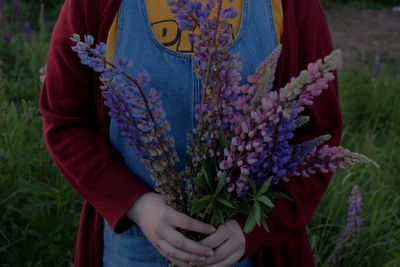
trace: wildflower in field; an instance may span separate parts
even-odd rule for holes
[[[13,0],[12,2],[13,14],[13,18],[15,23],[19,23],[20,22],[21,14],[21,5],[19,0]]]
[[[373,75],[376,77],[380,75],[381,71],[381,67],[382,63],[379,55],[375,55],[375,57],[373,65]]]
[[[39,71],[39,78],[42,84],[43,84],[45,80],[46,70],[47,65],[45,65],[41,67]]]
[[[3,41],[6,46],[10,46],[12,41],[12,35],[11,31],[9,31],[6,27],[3,31]]]
[[[357,185],[352,188],[352,190],[348,200],[348,214],[347,223],[342,232],[340,237],[337,242],[331,259],[331,265],[332,267],[337,265],[343,256],[344,249],[351,246],[355,244],[359,235],[362,222],[361,214],[362,210],[362,205],[363,201],[361,192]]]
[[[23,30],[27,41],[30,42],[32,38],[32,29],[31,25],[27,20],[24,24]]]
[[[0,0],[0,22],[2,26],[4,22],[3,23],[5,11],[5,0]]]

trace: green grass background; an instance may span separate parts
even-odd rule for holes
[[[42,140],[41,119],[38,110],[38,98],[40,91],[39,69],[46,63],[46,57],[51,29],[60,7],[60,1],[47,0],[45,4],[45,12],[38,22],[37,17],[40,12],[40,5],[35,1],[23,1],[21,19],[16,22],[12,19],[11,1],[6,1],[7,7],[0,22],[0,34],[7,29],[13,33],[12,44],[8,46],[0,39],[0,259],[0,267],[37,266],[71,266],[81,203],[81,199],[69,186],[50,160]],[[380,165],[380,169],[357,167],[346,171],[342,171],[335,175],[315,214],[309,227],[310,238],[314,250],[317,266],[329,266],[330,257],[342,229],[346,222],[347,198],[353,185],[358,184],[364,197],[363,224],[360,238],[355,245],[346,249],[339,265],[344,267],[353,266],[391,267],[400,266],[400,155],[400,75],[393,63],[384,63],[379,77],[372,76],[372,62],[366,62],[356,68],[349,64],[340,74],[341,101],[344,120],[343,143],[346,147],[367,155]],[[359,6],[368,7],[372,5],[381,7],[396,1],[357,2]],[[21,28],[25,21],[32,23],[33,33],[30,41]],[[324,1],[331,6],[336,1]]]

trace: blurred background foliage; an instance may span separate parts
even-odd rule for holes
[[[0,267],[39,266],[72,266],[72,262],[80,209],[82,201],[60,174],[50,159],[42,139],[41,120],[38,108],[38,98],[41,86],[40,69],[45,65],[51,31],[63,1],[11,0],[0,0],[0,215]],[[344,123],[343,144],[351,149],[366,154],[380,164],[380,169],[360,167],[338,173],[334,178],[315,213],[309,228],[310,239],[313,247],[317,266],[331,266],[330,261],[336,242],[346,222],[347,198],[353,185],[359,185],[364,199],[363,224],[359,241],[344,251],[339,266],[400,267],[400,182],[398,178],[400,171],[400,87],[400,77],[398,65],[386,51],[382,51],[385,60],[377,62],[372,58],[366,57],[356,64],[350,61],[340,73],[341,100]],[[325,8],[334,8],[338,5],[347,5],[358,8],[371,8],[386,9],[400,2],[393,0],[367,1],[323,0]]]

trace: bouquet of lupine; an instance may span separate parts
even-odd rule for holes
[[[129,76],[125,70],[132,64],[128,59],[117,58],[108,63],[105,43],[93,45],[94,39],[89,34],[82,40],[76,33],[70,38],[77,44],[72,48],[79,56],[82,63],[101,73],[102,93],[110,116],[116,121],[121,133],[135,149],[154,181],[156,191],[165,195],[169,204],[177,210],[205,222],[218,226],[239,213],[248,215],[244,231],[250,233],[257,225],[267,228],[267,214],[274,206],[272,200],[277,197],[291,199],[282,193],[271,190],[275,184],[290,181],[290,177],[299,176],[309,177],[319,172],[326,173],[360,163],[374,163],[366,157],[341,147],[331,147],[323,143],[330,137],[325,135],[299,144],[293,143],[294,131],[308,122],[310,118],[302,114],[306,106],[310,106],[334,78],[333,72],[340,66],[340,51],[335,51],[326,57],[308,65],[307,69],[280,90],[273,90],[274,75],[281,49],[280,45],[262,62],[252,75],[247,76],[247,83],[242,83],[240,55],[228,53],[232,29],[226,21],[238,15],[235,9],[222,7],[222,1],[208,0],[206,4],[192,0],[167,0],[181,30],[190,30],[189,40],[194,48],[193,56],[197,64],[195,71],[203,85],[201,101],[196,108],[196,126],[188,135],[187,153],[190,157],[184,171],[177,171],[175,166],[179,159],[175,150],[175,143],[157,90],[152,88],[145,93],[144,84],[149,82],[149,75],[144,71],[137,73],[136,77]]]

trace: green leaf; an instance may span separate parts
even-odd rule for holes
[[[255,228],[256,224],[254,209],[251,209],[250,214],[248,215],[244,229],[245,234],[246,233],[249,233]]]
[[[245,214],[248,215],[251,208],[251,206],[250,206],[248,197],[245,197],[242,201],[239,209],[239,213]]]
[[[272,180],[270,177],[262,186],[260,189],[257,193],[258,196],[264,195],[268,190],[271,185]]]
[[[260,226],[261,224],[262,211],[258,202],[259,201],[255,201],[254,204],[254,214],[255,220],[257,225]]]
[[[192,205],[191,210],[191,215],[192,215],[196,214],[204,209],[212,203],[213,197],[212,195],[206,195],[197,200],[193,200],[191,204]]]
[[[272,202],[267,196],[264,195],[262,196],[257,197],[257,200],[264,204],[271,209],[275,206]]]
[[[262,221],[262,225],[267,232],[270,233],[270,231],[266,221],[266,216]]]
[[[223,177],[220,177],[218,183],[217,188],[214,195],[215,196],[219,195],[222,189],[226,184],[226,178],[225,180],[226,174],[226,172],[223,172],[225,173],[221,176]]]
[[[207,156],[205,161],[203,161],[203,166],[204,166],[207,173],[207,175],[209,178],[213,178],[215,174],[214,172],[216,168],[216,160],[215,158],[211,158]]]
[[[251,194],[249,190],[247,193],[248,195],[253,196],[251,195],[256,195],[257,193],[257,187],[254,181],[250,179],[249,178],[248,182],[250,186],[252,189],[253,194]]]
[[[203,163],[201,170],[202,173],[206,182],[207,186],[209,190],[209,192],[213,192],[214,191],[213,188],[213,183],[210,178],[210,176],[209,176],[205,166],[204,165]]]
[[[235,209],[237,208],[234,204],[225,199],[219,198],[216,199],[216,200],[223,205],[230,208]]]
[[[292,201],[294,200],[287,195],[287,194],[280,192],[271,192],[267,195],[271,198],[269,199],[285,199],[291,201]]]
[[[212,211],[211,213],[212,215],[210,222],[213,225],[219,225],[224,223],[225,221],[224,213],[225,209],[225,208],[222,207],[217,205]]]
[[[208,190],[208,186],[207,182],[204,177],[205,176],[201,174],[203,173],[198,173],[200,174],[196,177],[192,179],[194,183],[202,189],[206,191]]]

